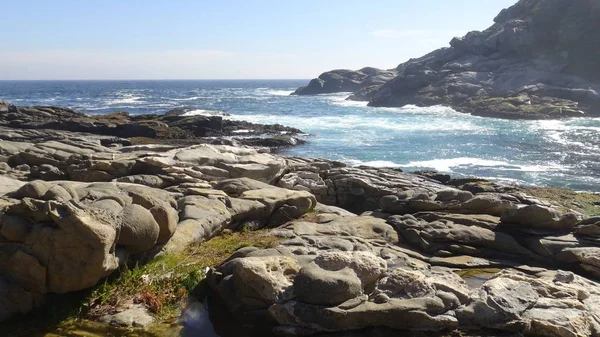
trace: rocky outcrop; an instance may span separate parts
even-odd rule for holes
[[[369,106],[399,107],[410,104],[421,106],[446,105],[459,111],[481,116],[528,119],[555,118],[579,116],[598,116],[600,112],[600,66],[597,61],[600,17],[600,5],[593,1],[522,0],[513,6],[502,11],[494,20],[495,24],[482,32],[474,31],[450,41],[450,47],[439,49],[419,58],[402,63],[394,71],[397,75],[383,84],[372,85],[366,82],[368,77],[353,76],[351,86],[345,87],[336,83],[346,79],[329,80],[332,84],[325,89],[328,78],[325,73],[318,79],[312,80],[308,87],[297,89],[302,93],[313,94],[354,89],[349,99],[369,101]]]
[[[183,251],[191,243],[206,241],[226,229],[257,229],[267,226],[274,227],[301,216],[317,206],[316,198],[308,192],[283,189],[269,184],[275,182],[287,168],[285,160],[264,150],[226,146],[200,145],[184,148],[161,145],[108,148],[93,142],[51,141],[34,144],[0,141],[4,175],[0,179],[0,289],[4,295],[0,301],[0,321],[18,313],[26,313],[41,305],[47,294],[60,294],[89,288],[118,269],[119,265],[147,261],[158,254]],[[126,314],[110,318],[115,320],[131,318]],[[46,179],[24,182],[10,177],[25,179]]]
[[[142,263],[160,254],[179,253],[189,245],[202,243],[227,230],[253,230],[270,227],[270,233],[281,240],[277,247],[266,249],[244,247],[212,272],[209,281],[213,294],[245,325],[264,335],[271,333],[294,336],[377,328],[429,331],[488,329],[554,336],[598,336],[600,291],[595,279],[600,279],[600,219],[566,211],[522,193],[466,186],[473,181],[412,174],[390,169],[348,166],[335,161],[274,155],[266,149],[205,144],[183,147],[165,144],[106,147],[95,141],[65,139],[28,143],[0,140],[0,320],[41,307],[49,294],[69,292],[89,288],[125,264]],[[112,324],[143,325],[151,322],[142,308],[133,307],[103,318]],[[460,275],[477,273],[480,268],[503,268],[474,279],[461,279]]]
[[[333,70],[321,74],[318,78],[311,80],[307,86],[298,88],[291,95],[310,95],[341,92],[355,92],[366,88],[377,87],[382,85],[396,76],[395,70],[383,70],[371,67],[366,67],[355,71],[344,69]]]
[[[16,106],[4,101],[0,102],[0,140],[34,142],[69,139],[77,141],[81,139],[95,139],[103,145],[130,145],[134,143],[168,143],[180,146],[202,143],[213,143],[238,146],[242,145],[263,146],[273,148],[280,148],[298,145],[305,142],[293,136],[301,134],[301,130],[277,124],[265,125],[225,119],[220,115],[185,115],[185,108],[160,115],[130,115],[125,112],[117,112],[106,115],[86,115],[73,109],[50,106],[40,106],[28,107]]]
[[[299,220],[271,233],[284,239],[279,247],[268,249],[244,249],[216,268],[209,276],[209,283],[217,296],[243,325],[265,335],[308,336],[334,332],[345,332],[373,327],[430,332],[458,329],[464,330],[485,328],[515,332],[538,336],[598,336],[600,285],[571,272],[546,270],[517,264],[512,268],[486,277],[477,284],[469,283],[459,277],[458,268],[469,268],[467,259],[442,259],[405,248],[403,240],[385,220],[361,216],[341,216],[333,219]],[[509,244],[505,250],[516,249]]]
[[[109,183],[86,183],[62,182],[50,183],[38,180],[26,184],[10,194],[13,199],[8,199],[0,217],[0,274],[10,281],[4,290],[27,294],[24,298],[38,299],[35,303],[25,304],[10,301],[2,303],[0,320],[13,313],[25,312],[40,304],[42,296],[48,293],[63,293],[80,290],[93,286],[101,279],[107,276],[128,260],[129,255],[149,252],[157,247],[159,235],[168,240],[173,233],[177,220],[174,199],[166,192],[137,185]],[[152,214],[158,209],[170,210],[175,216],[167,219]]]

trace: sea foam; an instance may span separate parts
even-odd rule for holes
[[[188,111],[182,114],[182,116],[230,116],[227,112],[216,110],[196,109],[194,110]]]

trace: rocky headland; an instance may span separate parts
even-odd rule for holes
[[[226,325],[239,327],[249,336],[388,336],[409,333],[475,336],[600,336],[600,239],[599,196],[587,194],[576,202],[536,197],[534,191],[502,186],[478,179],[455,179],[431,172],[405,173],[394,169],[351,167],[336,161],[275,155],[266,147],[234,146],[208,143],[205,136],[226,135],[239,128],[278,132],[300,132],[283,126],[262,126],[240,122],[231,126],[219,116],[183,116],[179,113],[160,116],[130,116],[123,113],[90,117],[70,109],[51,107],[17,107],[3,102],[0,111],[0,259],[0,321],[35,320],[39,311],[66,295],[93,288],[91,299],[79,310],[81,317],[142,330],[158,322],[175,298],[195,309],[203,296],[233,315]],[[269,243],[246,245],[229,238],[262,230]],[[194,330],[198,316],[184,314],[182,335],[204,335]],[[220,240],[228,241],[234,253],[218,261]],[[240,335],[217,331],[223,337]],[[176,143],[179,138],[197,142]],[[154,269],[138,269],[150,264]]]
[[[501,11],[494,19],[494,25],[483,31],[472,31],[462,37],[451,39],[449,48],[441,48],[419,58],[409,60],[393,69],[364,68],[357,71],[347,70],[333,70],[322,74],[307,85],[296,90],[293,94],[306,95],[339,92],[351,92],[350,100],[368,101],[370,106],[387,107],[399,107],[410,104],[420,106],[443,105],[451,107],[458,111],[483,116],[517,119],[541,119],[586,116],[600,116],[600,43],[600,2],[584,0],[566,1],[558,0],[521,0],[514,5]]]

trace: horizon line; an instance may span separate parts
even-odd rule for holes
[[[35,81],[264,81],[287,80],[310,80],[310,78],[240,78],[236,79],[226,78],[212,78],[210,79],[0,79],[0,82]]]

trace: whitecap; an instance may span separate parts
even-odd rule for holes
[[[115,99],[105,101],[104,104],[109,105],[134,104],[141,103],[143,102],[138,101],[145,97],[139,96],[130,96],[132,97],[128,97]]]
[[[411,161],[405,164],[402,164],[391,161],[383,160],[364,161],[356,159],[347,159],[343,161],[352,166],[367,166],[381,168],[404,168],[429,169],[440,172],[453,172],[457,170],[478,168],[481,169],[492,169],[496,171],[511,171],[530,172],[532,173],[539,172],[560,171],[568,168],[557,164],[551,163],[544,165],[529,165],[511,164],[505,161],[465,157],[458,157],[460,158],[439,159],[420,161]],[[502,179],[508,181],[512,179],[508,178],[499,178],[497,177],[493,179]],[[514,179],[521,183],[522,181]],[[492,179],[491,177],[485,179]]]
[[[464,113],[461,113],[449,107],[442,105],[436,105],[424,107],[420,107],[415,105],[404,105],[406,106],[395,108],[377,108],[380,110],[385,111],[389,111],[406,114],[425,115],[434,115],[438,116],[443,115],[455,115],[463,117],[467,117]],[[468,116],[471,118],[473,118],[472,116]]]
[[[164,99],[169,99],[175,101],[188,101],[201,99],[206,98],[210,98],[212,97],[202,96],[192,96],[194,97],[182,98],[166,98]]]
[[[420,161],[412,161],[406,164],[400,165],[397,167],[418,168],[423,168],[432,169],[441,172],[452,172],[457,169],[474,168],[488,168],[499,171],[512,171],[535,172],[543,172],[562,169],[561,166],[552,164],[542,165],[524,165],[512,164],[504,161],[466,157],[458,157],[460,158],[439,159]]]
[[[367,107],[368,102],[366,101],[358,101],[348,100],[344,99],[345,100],[338,100],[331,102],[334,104],[339,106],[348,107]]]
[[[198,109],[194,110],[188,111],[182,114],[182,116],[228,116],[228,113],[227,113],[223,111],[215,110]]]
[[[489,134],[490,129],[479,126],[467,120],[459,120],[445,123],[432,121],[427,122],[411,119],[400,119],[392,117],[380,116],[358,115],[318,116],[301,116],[287,115],[285,116],[277,115],[251,114],[253,115],[236,115],[231,117],[232,119],[250,121],[256,123],[277,123],[310,131],[331,129],[340,130],[355,130],[369,133],[378,132],[384,130],[393,131],[416,132],[467,132],[470,134]]]
[[[288,90],[263,90],[264,94],[272,96],[290,96],[290,94],[294,91]]]
[[[364,161],[353,159],[355,160],[351,159],[346,161],[348,162],[347,163],[352,166],[364,166],[380,168],[397,168],[401,166],[400,164],[395,163],[391,161],[380,160],[368,161]]]

